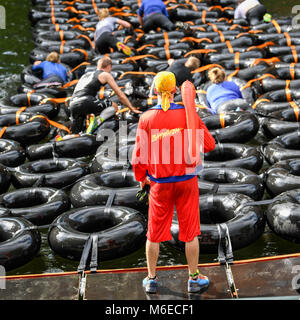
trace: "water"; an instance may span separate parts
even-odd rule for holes
[[[6,13],[6,30],[0,29],[0,99],[17,93],[17,89],[20,84],[20,74],[24,67],[29,64],[29,53],[34,47],[32,40],[30,23],[28,19],[28,13],[31,7],[31,0],[0,0],[0,5],[4,6]],[[42,230],[42,246],[40,251],[36,258],[24,266],[7,273],[8,275],[17,274],[44,273],[70,271],[76,271],[79,263],[61,257],[55,254],[49,247],[47,241],[47,230]],[[282,239],[277,236],[266,227],[264,234],[254,243],[245,248],[235,251],[233,256],[236,260],[286,254],[295,253],[300,251],[300,246]],[[144,246],[141,249],[130,255],[113,261],[100,262],[98,267],[104,269],[116,268],[145,267],[146,263],[144,251]],[[158,261],[158,265],[172,265],[187,264],[183,253],[176,250],[163,243]],[[282,15],[292,16],[292,6],[299,4],[298,0],[294,1],[288,0],[284,1],[280,0],[268,0],[262,1],[267,7],[269,12],[276,17],[278,12]],[[200,253],[200,263],[214,262],[217,257],[216,254],[205,255]]]

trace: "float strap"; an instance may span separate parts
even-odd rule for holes
[[[91,39],[86,35],[82,34],[81,34],[77,36],[76,39],[83,38],[87,40],[92,48],[95,49],[95,46]]]
[[[225,128],[225,114],[224,113],[220,113],[219,115],[220,123],[222,128]]]
[[[278,24],[276,20],[272,19],[271,21],[275,28],[276,28],[277,32],[277,33],[281,33],[282,32],[281,29],[280,25]]]
[[[218,33],[220,37],[221,42],[225,42],[226,41],[225,38],[224,34],[219,30],[218,29]]]
[[[226,40],[225,42],[227,46],[228,50],[230,53],[234,53],[234,49],[233,49],[231,44],[229,40]]]
[[[225,265],[225,270],[228,284],[232,298],[238,298],[238,295],[233,276],[230,265],[231,264],[233,263],[233,255],[231,242],[228,228],[226,224],[222,223],[223,224],[217,224],[217,227],[219,235],[218,257],[220,264]]]
[[[294,63],[298,63],[298,55],[295,45],[292,45],[290,46],[292,54],[294,61]]]
[[[283,33],[285,37],[287,42],[287,46],[291,46],[292,44],[292,40],[289,34],[290,33],[285,32]]]
[[[205,54],[211,52],[217,52],[217,50],[211,49],[196,49],[191,51],[190,51],[185,54],[184,57],[186,57],[192,54]]]
[[[148,71],[150,72],[140,71],[127,71],[129,72],[125,72],[119,76],[119,80],[121,80],[124,76],[132,74],[130,75],[147,75],[145,74],[154,75],[155,77],[156,73],[154,72],[152,72]]]
[[[72,23],[70,22],[75,23],[79,23],[83,21],[83,22],[87,22],[88,20],[85,18],[81,18],[79,19],[75,17],[74,17],[70,19],[65,23]]]
[[[73,50],[72,48],[72,52],[79,52],[83,54],[85,58],[85,61],[89,60],[88,59],[88,52],[87,54],[86,50],[78,48],[74,48]]]
[[[213,23],[208,23],[207,25],[211,26],[214,32],[218,32],[218,30],[217,26]]]
[[[181,39],[180,42],[190,41],[198,43],[201,43],[202,41],[206,41],[210,43],[212,43],[212,40],[208,38],[202,38],[198,39],[200,38],[189,37],[185,37]]]
[[[1,129],[0,134],[0,139],[1,139],[7,128],[7,126],[5,126]]]
[[[263,49],[263,48],[275,45],[275,43],[270,41],[269,41],[267,42],[266,42],[260,45],[254,46],[249,47],[246,51],[248,52],[254,49],[254,50],[257,49]]]
[[[291,91],[290,88],[290,84],[291,80],[286,80],[286,85],[285,90],[287,101],[290,102],[292,101]]]
[[[98,234],[93,234],[91,235],[92,239],[92,250],[91,254],[90,269],[91,273],[95,273],[97,269],[98,263]]]
[[[295,80],[295,70],[296,64],[295,63],[291,63],[289,68],[291,77],[291,80]]]
[[[293,108],[296,118],[297,122],[299,121],[299,106],[294,102],[296,101],[291,101],[289,102],[291,107]]]
[[[97,254],[95,252],[97,248],[98,237],[96,234],[92,233],[88,236],[88,237],[85,243],[82,253],[79,265],[78,266],[77,271],[78,273],[82,273],[85,271],[87,262],[91,250],[92,248],[92,252],[91,265],[93,262],[93,270],[95,264],[97,265],[96,261],[95,263],[95,258],[97,258]]]
[[[92,0],[92,5],[94,10],[96,14],[97,15],[98,15],[98,11],[99,11],[96,2],[95,4],[95,0]]]
[[[232,247],[230,239],[229,232],[227,225],[224,223],[220,223],[222,224],[217,224],[218,233],[219,237],[218,254],[218,259],[220,263],[221,264],[225,264],[226,262],[231,263],[233,263],[233,256]],[[223,239],[225,240],[223,244]]]
[[[116,195],[116,191],[115,190],[111,190],[108,198],[106,203],[104,212],[107,213],[111,212],[110,211],[110,209],[113,203],[114,199]]]
[[[25,106],[21,107],[16,113],[16,125],[19,125],[19,118],[21,113],[26,110],[27,107]]]
[[[168,33],[166,32],[163,33],[164,37],[165,44],[164,47],[167,61],[168,60],[171,58],[169,47],[169,42]]]
[[[192,74],[195,73],[200,72],[200,73],[214,67],[219,67],[220,69],[224,69],[221,65],[215,64],[210,64],[203,66],[196,69],[191,72]]]
[[[31,121],[37,118],[41,118],[45,120],[51,125],[58,128],[59,129],[66,131],[70,134],[71,134],[71,131],[65,126],[59,123],[49,119],[47,117],[40,115],[36,115],[34,116],[28,120]]]
[[[65,84],[61,87],[61,91],[62,90],[66,88],[68,88],[72,86],[77,84],[79,80],[80,79],[75,79]]]
[[[235,67],[236,65],[236,70],[227,77],[229,80],[237,74],[238,74],[238,73],[240,70],[239,62],[240,60],[240,52],[236,52],[234,57]]]
[[[253,82],[260,81],[268,77],[271,77],[275,79],[277,78],[272,74],[264,74],[264,75],[258,78],[249,80],[246,85],[245,85],[240,89],[243,90],[251,86]]]
[[[41,101],[40,104],[44,104],[48,102],[48,101],[53,102],[56,104],[64,103],[69,99],[72,97],[66,97],[64,98],[46,98]]]
[[[202,20],[203,24],[206,24],[206,20],[207,12],[208,11],[204,10],[202,12]]]
[[[155,47],[155,45],[153,44],[146,44],[142,46],[135,50],[138,52],[139,52],[148,47]],[[123,61],[122,63],[124,63]]]
[[[149,57],[151,58],[158,59],[158,57],[154,55],[150,54],[146,54],[142,55],[139,55],[131,57],[125,58],[122,62],[122,64],[127,63],[129,61],[135,61],[145,58]]]
[[[256,109],[257,105],[262,102],[270,102],[270,100],[268,99],[258,99],[258,101],[257,99],[253,105],[252,104],[252,109]]]
[[[271,64],[275,64],[276,62],[280,62],[280,59],[277,57],[274,57],[265,59],[261,58],[258,58],[253,61],[251,65],[252,68],[255,65],[259,64],[260,62],[264,62],[270,65]]]
[[[82,63],[78,65],[70,71],[68,72],[68,76],[69,75],[75,71],[82,66],[86,65],[90,65],[90,63],[88,62],[82,62]]]

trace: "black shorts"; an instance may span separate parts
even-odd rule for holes
[[[265,6],[263,5],[258,5],[252,8],[246,13],[246,17],[250,24],[251,25],[255,25],[261,22],[262,21],[265,14],[267,12]]]
[[[93,113],[93,114],[98,115],[106,108],[112,106],[112,102],[107,99],[99,100],[92,96],[83,96],[81,97],[74,97],[70,102],[69,108],[70,112],[72,127],[72,133],[78,133],[82,131],[86,115]]]
[[[116,46],[117,41],[112,33],[108,32],[104,32],[104,33],[100,35],[96,41],[96,50],[101,54],[110,53],[110,49],[111,47],[114,51],[118,51],[118,50]]]
[[[166,16],[161,13],[157,13],[159,12],[148,15],[144,19],[143,24],[143,28],[144,32],[149,32],[150,30],[154,30],[154,31],[159,27],[167,31],[170,31],[175,30],[176,27],[175,26]]]

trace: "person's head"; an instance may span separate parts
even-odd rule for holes
[[[212,83],[216,84],[221,83],[225,80],[226,76],[225,71],[222,69],[218,67],[214,67],[208,71],[208,77]]]
[[[112,62],[110,58],[106,56],[105,56],[98,60],[97,67],[97,69],[106,70],[107,70],[109,66],[110,67],[112,66]]]
[[[167,111],[170,107],[170,102],[173,98],[173,96],[176,91],[176,79],[174,73],[167,71],[158,72],[154,79],[155,91],[157,94],[161,99],[161,106],[164,111]]]
[[[46,61],[47,61],[55,63],[59,63],[60,59],[60,57],[58,53],[56,52],[52,52],[47,56]]]
[[[201,64],[199,59],[197,57],[191,56],[190,56],[185,63],[185,66],[191,71],[192,71],[200,67]]]
[[[98,16],[99,20],[102,20],[110,15],[109,10],[108,8],[103,8],[98,11]]]

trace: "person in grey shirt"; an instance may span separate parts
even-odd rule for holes
[[[234,19],[246,19],[251,25],[255,25],[261,22],[266,12],[267,12],[265,6],[261,4],[258,0],[238,0],[237,4],[238,4],[235,10],[234,15]]]
[[[107,8],[101,8],[98,13],[99,21],[96,26],[96,29],[94,35],[95,48],[100,54],[110,53],[110,47],[115,51],[121,50],[127,55],[131,55],[131,49],[120,41],[118,42],[114,36],[113,33],[116,23],[128,29],[132,29],[132,25],[128,22],[118,18],[111,17]]]

